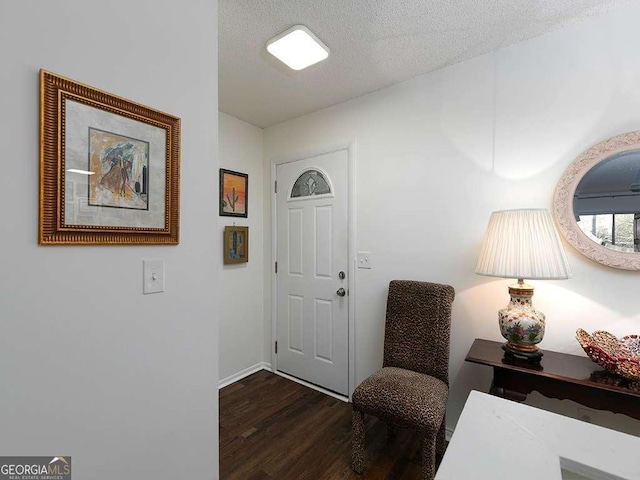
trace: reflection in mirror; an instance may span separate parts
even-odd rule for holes
[[[555,191],[553,210],[559,229],[569,243],[584,255],[601,264],[617,268],[640,271],[640,131],[633,131],[610,138],[595,145],[576,158],[568,167],[559,181]]]
[[[576,188],[573,202],[574,214],[579,227],[591,240],[610,249],[623,252],[639,252],[638,227],[638,219],[640,215],[640,150],[631,150],[613,155],[594,166],[583,176]]]
[[[578,224],[582,231],[594,241],[610,249],[625,252],[631,252],[638,251],[638,243],[637,230],[633,226],[638,222],[635,218],[637,214],[599,214],[595,215],[583,215],[579,216]]]

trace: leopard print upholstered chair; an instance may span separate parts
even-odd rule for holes
[[[362,473],[364,469],[365,439],[364,414],[371,414],[386,422],[391,433],[396,426],[416,430],[422,438],[421,460],[423,480],[432,480],[435,475],[436,451],[443,454],[445,445],[445,412],[448,395],[448,369],[450,342],[451,309],[455,294],[454,288],[448,285],[424,282],[395,280],[390,282],[387,303],[385,327],[383,367],[365,380],[353,391],[352,442],[352,467],[355,472]]]

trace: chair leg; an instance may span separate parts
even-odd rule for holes
[[[446,448],[446,422],[444,417],[443,419],[437,435],[436,446],[436,451],[440,456],[444,455]]]
[[[363,473],[364,467],[365,441],[365,436],[364,413],[355,409],[352,410],[352,467],[353,471],[359,474]]]
[[[422,471],[422,480],[433,480],[435,476],[436,452],[436,435],[429,433],[423,438],[421,455]]]

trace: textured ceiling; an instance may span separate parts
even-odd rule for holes
[[[219,110],[260,127],[267,127],[347,100],[440,68],[522,41],[586,18],[608,12],[624,4],[635,3],[629,0],[219,0]],[[331,53],[327,60],[298,72],[289,69],[265,51],[265,42],[295,24],[307,25],[330,49]]]

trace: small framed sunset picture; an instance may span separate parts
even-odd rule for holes
[[[248,174],[233,171],[224,169],[220,169],[220,190],[219,213],[220,216],[242,217],[247,218],[248,214],[247,208],[248,204]]]

